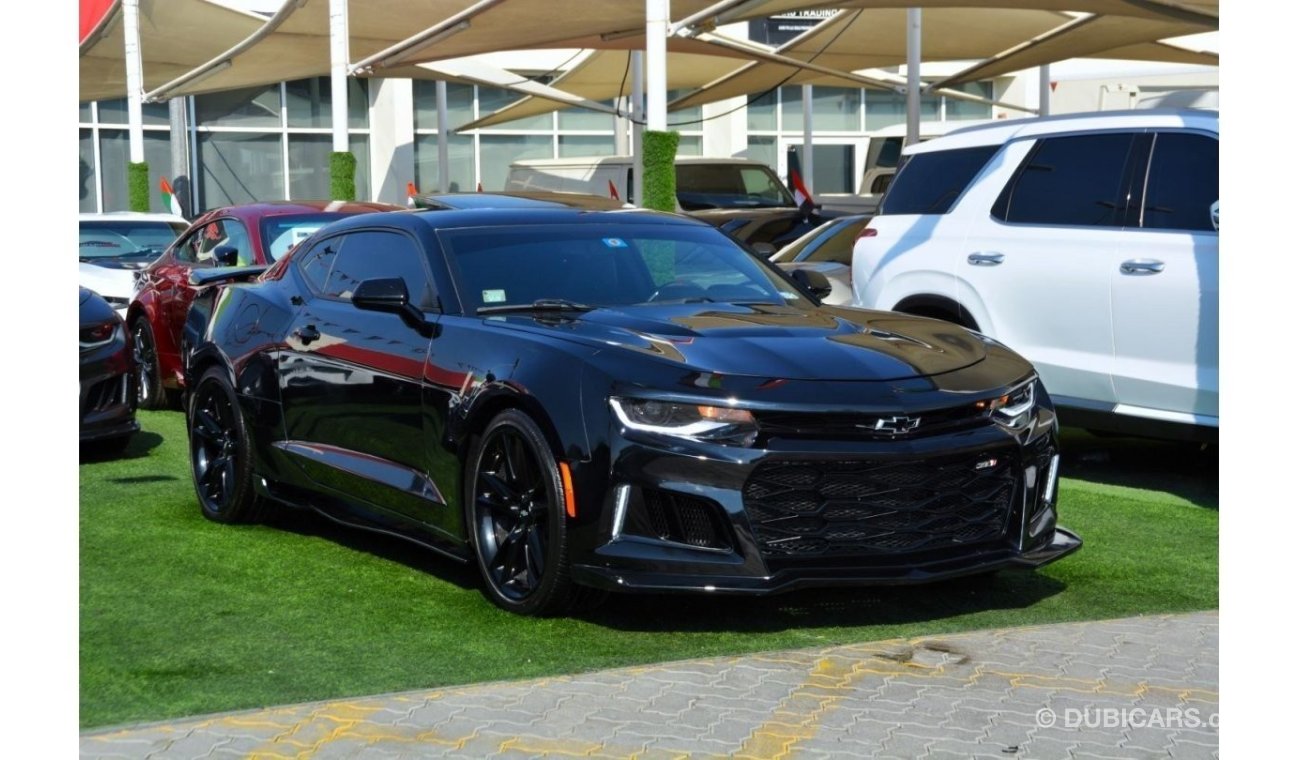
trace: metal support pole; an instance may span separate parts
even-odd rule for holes
[[[1050,65],[1044,64],[1039,67],[1039,116],[1049,116],[1051,112],[1050,104],[1052,89],[1051,91]]]
[[[438,80],[435,85],[438,134],[437,138],[438,162],[438,184],[439,192],[446,193],[450,191],[449,139],[449,120],[447,104],[447,83],[442,80]]]
[[[645,93],[645,70],[644,53],[640,51],[632,51],[631,66],[632,88],[632,114],[633,196],[629,201],[638,205],[642,202],[643,192],[643,168],[641,164],[642,146],[642,137],[646,120]]]
[[[908,8],[907,13],[907,33],[906,44],[907,66],[906,121],[906,130],[905,145],[911,145],[919,142],[920,122],[920,103],[921,91],[920,74],[921,52],[921,8]]]
[[[814,174],[812,108],[813,90],[812,85],[804,84],[802,88],[803,132],[803,154],[802,158],[803,170],[803,182],[809,193],[815,193],[813,176]]]
[[[168,100],[170,137],[170,175],[173,179],[189,175],[188,143],[188,133],[185,102],[185,97],[176,97]]]
[[[331,117],[333,152],[349,152],[348,135],[348,88],[347,75],[349,54],[347,0],[330,0],[329,8],[330,56],[331,86]]]
[[[631,123],[630,118],[632,108],[631,98],[621,94],[616,100],[616,106],[618,113],[614,120],[614,155],[628,155],[630,150],[629,131]]]
[[[144,162],[142,103],[143,97],[142,56],[140,47],[139,26],[139,10],[140,0],[123,0],[122,4],[128,109],[129,159],[132,163]]]
[[[666,108],[667,104],[666,51],[667,34],[669,19],[669,0],[646,0],[646,57],[645,55],[647,112],[646,124],[648,129],[665,132],[667,128]]]

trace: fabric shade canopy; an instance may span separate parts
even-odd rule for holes
[[[736,0],[727,8],[714,12],[700,23],[720,23],[772,16],[798,10],[821,9],[849,9],[853,8],[880,9],[913,7],[926,9],[949,8],[987,9],[997,7],[1020,10],[1047,10],[1061,12],[1068,11],[1100,15],[1187,21],[1199,24],[1198,32],[1218,28],[1218,0],[908,0],[904,2],[896,0]]]

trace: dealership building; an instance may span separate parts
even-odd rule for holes
[[[166,177],[194,211],[257,200],[326,198],[330,190],[331,112],[328,76],[178,98],[179,106],[161,102],[144,106],[144,150],[153,189]],[[459,132],[455,129],[492,113],[521,97],[511,89],[449,81],[446,103],[450,131],[447,152],[451,190],[502,190],[511,162],[526,159],[613,155],[629,144],[630,121],[614,114],[571,108]],[[349,145],[357,160],[357,198],[404,204],[409,182],[425,192],[438,188],[438,131],[435,81],[391,78],[350,78],[348,102]],[[1051,65],[1049,87],[1040,86],[1041,68],[961,85],[960,90],[1002,103],[1036,111],[1042,91],[1050,92],[1052,113],[1190,103],[1217,106],[1218,69],[1204,66],[1079,59]],[[668,113],[669,128],[680,132],[679,155],[744,156],[767,163],[784,176],[787,149],[805,141],[803,86],[790,85]],[[812,86],[810,93],[814,154],[810,179],[813,193],[858,193],[871,134],[896,127],[906,118],[903,94],[870,88]],[[128,209],[128,139],[126,99],[80,103],[79,115],[79,208],[83,213]],[[932,131],[979,120],[1017,118],[1030,114],[1014,108],[930,94],[921,99],[921,118]],[[539,82],[551,82],[583,56],[574,50],[545,50],[482,55],[490,65]],[[719,29],[733,37],[778,44],[818,19],[774,18],[735,24]],[[936,81],[963,69],[965,62],[924,64],[922,80]],[[1217,31],[1197,36],[1198,49],[1217,49]],[[153,192],[152,209],[163,212],[161,194]]]

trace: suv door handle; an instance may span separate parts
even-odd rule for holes
[[[294,330],[292,334],[303,344],[306,345],[320,338],[321,334],[317,328],[313,325],[305,325],[307,326]]]
[[[993,266],[1001,264],[1005,258],[1003,254],[999,253],[972,253],[966,258],[969,264],[977,266]]]
[[[1152,259],[1134,259],[1123,262],[1120,267],[1121,273],[1128,275],[1153,275],[1162,272],[1164,268],[1164,262]]]

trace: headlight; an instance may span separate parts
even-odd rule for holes
[[[641,399],[611,398],[610,405],[615,415],[623,426],[634,430],[695,440],[746,446],[752,445],[757,436],[757,425],[752,414],[742,409]]]
[[[120,324],[116,319],[98,324],[80,328],[79,342],[81,351],[106,344],[116,337]]]
[[[980,402],[989,412],[992,419],[1002,425],[1014,429],[1020,429],[1031,423],[1035,401],[1035,393],[1036,379],[1032,379],[1007,393],[991,400]]]

